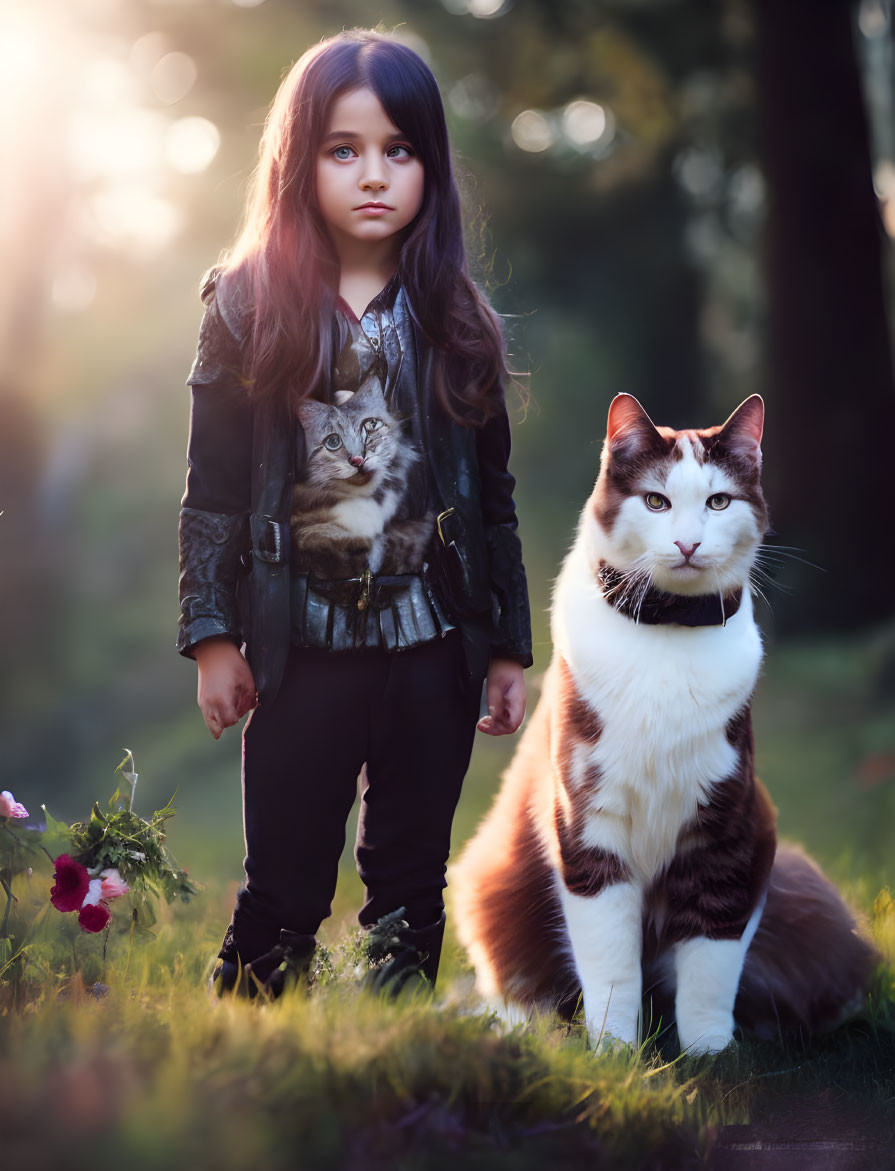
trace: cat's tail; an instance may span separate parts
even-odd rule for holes
[[[770,876],[767,903],[746,957],[734,1013],[737,1023],[755,1037],[770,1038],[793,1032],[814,1032],[832,1028],[861,1007],[874,966],[879,958],[871,942],[860,931],[855,917],[834,886],[800,849],[789,845],[779,847]]]

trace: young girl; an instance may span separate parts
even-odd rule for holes
[[[224,264],[208,273],[202,291],[205,309],[194,366],[187,483],[180,523],[181,615],[178,649],[199,663],[198,703],[214,738],[252,709],[242,737],[246,882],[222,946],[216,988],[279,991],[285,969],[309,962],[319,924],[330,912],[347,817],[365,764],[355,861],[367,892],[359,922],[367,928],[396,910],[406,922],[394,941],[392,964],[435,978],[444,928],[443,888],[452,819],[477,728],[491,736],[515,732],[524,714],[523,668],[531,664],[528,599],[507,462],[511,440],[502,387],[505,370],[499,321],[468,276],[443,108],[432,72],[411,49],[371,31],[338,34],[306,52],[282,83],[267,122],[243,231]],[[476,723],[485,676],[488,713]]]

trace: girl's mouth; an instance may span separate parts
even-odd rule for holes
[[[353,209],[372,216],[381,215],[394,210],[391,206],[383,203],[370,202],[359,206]]]

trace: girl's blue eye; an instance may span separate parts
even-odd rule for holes
[[[347,146],[338,146],[331,152],[334,158],[340,161],[346,161],[351,158],[352,154],[354,153],[351,147]]]
[[[391,158],[403,158],[414,157],[415,151],[407,144],[395,144],[388,148],[387,156]]]

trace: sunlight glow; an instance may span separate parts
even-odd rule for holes
[[[58,308],[68,312],[80,312],[86,310],[95,298],[97,287],[96,277],[90,269],[80,264],[71,264],[58,271],[53,279],[51,290],[51,299]]]
[[[112,247],[125,247],[142,254],[150,254],[170,243],[183,228],[183,213],[169,200],[137,185],[121,185],[98,194],[91,202],[95,238],[100,242]]]
[[[0,35],[0,76],[6,89],[15,92],[30,85],[39,77],[42,67],[41,35],[39,31],[22,19],[18,13],[4,14],[4,26]]]
[[[149,75],[150,86],[158,99],[165,104],[171,105],[181,100],[192,88],[198,76],[198,71],[194,60],[188,54],[176,51],[165,54],[152,68]]]
[[[113,112],[77,111],[71,117],[69,136],[70,157],[76,172],[85,178],[153,175],[163,161],[162,140],[168,121],[158,112],[125,106]]]
[[[140,37],[132,46],[129,56],[129,63],[131,67],[139,76],[148,78],[152,70],[165,55],[172,51],[171,41],[167,34],[160,32],[150,32]]]
[[[208,167],[218,152],[222,137],[216,125],[206,118],[192,116],[180,119],[169,128],[165,136],[165,151],[168,162],[177,171],[184,174],[194,174],[199,173]]]
[[[28,249],[22,232],[39,230],[58,244],[55,266],[47,289],[52,305],[71,313],[89,306],[96,294],[96,278],[90,266],[91,247],[117,248],[144,256],[170,244],[185,227],[181,176],[205,172],[220,151],[221,133],[214,123],[202,117],[176,118],[171,108],[192,90],[198,78],[197,62],[166,33],[152,30],[135,39],[114,31],[109,23],[104,33],[76,20],[90,3],[67,0],[0,0],[0,214],[6,262]],[[110,7],[113,0],[92,0],[98,11]]]

